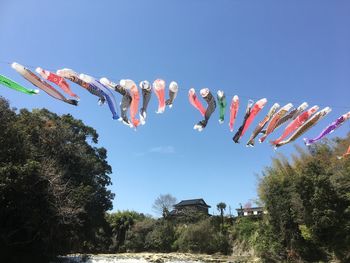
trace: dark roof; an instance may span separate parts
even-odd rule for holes
[[[183,200],[177,204],[174,205],[175,207],[184,206],[199,205],[204,206],[209,208],[212,206],[207,205],[205,201],[202,199],[190,199],[188,200]]]

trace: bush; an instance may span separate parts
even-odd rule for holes
[[[175,234],[174,227],[172,223],[164,220],[160,220],[153,230],[147,234],[146,238],[146,242],[145,245],[147,249],[152,251],[169,252],[172,250],[172,245],[175,240]]]
[[[178,238],[173,246],[181,251],[186,252],[208,253],[210,254],[218,252],[225,254],[229,254],[231,248],[228,236],[221,233],[216,230],[211,223],[209,219],[198,222],[197,224],[184,225],[178,229]]]
[[[136,222],[132,228],[129,231],[126,238],[124,246],[125,250],[128,251],[138,252],[145,251],[147,250],[145,245],[147,236],[154,228],[156,223],[156,219],[148,218],[148,217],[140,221]]]
[[[256,244],[256,240],[258,233],[258,232],[260,225],[260,221],[262,221],[258,218],[244,217],[238,217],[231,231],[234,239],[236,239],[242,243],[246,246],[253,246]]]

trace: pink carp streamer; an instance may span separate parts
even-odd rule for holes
[[[291,142],[295,140],[311,128],[315,125],[329,113],[331,112],[331,108],[327,107],[318,112],[314,115],[307,121],[301,126],[286,140],[282,141],[275,145],[276,148],[282,146]]]
[[[268,122],[271,118],[276,112],[279,108],[281,106],[277,103],[275,103],[270,109],[269,111],[263,120],[259,122],[252,134],[246,146],[249,146],[254,147],[255,141],[254,141],[255,139],[263,129]]]
[[[61,88],[64,92],[71,96],[77,98],[75,99],[79,100],[79,96],[72,92],[69,85],[64,78],[53,73],[49,71],[43,69],[39,67],[37,67],[36,70],[37,73],[41,75],[40,76],[49,81],[55,84]]]
[[[251,110],[250,114],[246,122],[242,132],[241,134],[241,138],[243,136],[245,132],[249,127],[250,125],[253,121],[259,112],[263,109],[267,102],[267,100],[268,99],[264,98],[256,102]]]
[[[166,107],[165,100],[165,81],[161,79],[158,79],[153,82],[153,89],[158,99],[159,104],[158,105],[158,109],[156,113],[163,113],[165,110],[165,105]]]
[[[229,123],[230,131],[233,132],[233,129],[234,125],[237,115],[239,107],[239,98],[236,94],[232,99],[230,107],[230,119]]]
[[[270,142],[272,145],[276,145],[278,144],[289,135],[292,133],[305,123],[319,108],[317,105],[315,105],[308,110],[302,113],[288,125],[285,129],[283,133],[279,138],[275,140]]]
[[[129,90],[132,98],[130,106],[130,115],[131,121],[133,125],[135,128],[139,126],[140,124],[140,120],[136,118],[136,116],[138,113],[138,109],[140,97],[138,89],[136,84],[134,81],[127,79],[125,80],[121,80],[120,83],[121,86]]]
[[[287,114],[287,112],[294,106],[290,103],[289,103],[284,106],[276,113],[274,115],[268,125],[265,133],[259,140],[260,143],[264,142],[264,141],[270,133],[271,134],[276,128],[276,126],[280,119]]]
[[[190,103],[200,112],[202,116],[204,116],[206,111],[206,110],[198,99],[198,98],[195,92],[195,89],[192,88],[190,89],[188,94]]]
[[[305,144],[308,146],[320,140],[327,135],[332,133],[333,132],[342,125],[346,121],[350,118],[350,112],[344,114],[337,119],[323,130],[318,136],[312,139],[310,139],[304,138]]]

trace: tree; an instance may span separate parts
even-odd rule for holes
[[[170,221],[162,219],[160,219],[154,227],[152,231],[147,234],[145,241],[145,245],[147,249],[152,251],[167,252],[171,252],[173,242],[175,241],[175,234],[174,225]]]
[[[19,262],[23,261],[44,262],[58,254],[73,252],[96,251],[106,245],[108,226],[104,216],[105,212],[112,207],[112,200],[114,196],[106,187],[111,184],[109,176],[111,169],[106,160],[106,150],[95,146],[98,142],[98,135],[94,129],[85,125],[79,120],[75,119],[70,115],[59,116],[45,109],[29,111],[22,109],[18,114],[10,108],[8,102],[0,98],[0,250],[3,260],[7,262]]]
[[[128,211],[120,211],[113,213],[107,214],[106,217],[109,224],[112,230],[112,237],[115,249],[118,250],[124,243],[127,236],[127,233],[135,223],[137,221],[144,219],[144,215],[138,213],[134,211],[130,211],[126,210]]]
[[[282,157],[273,160],[272,166],[266,169],[259,185],[259,195],[268,212],[265,218],[266,228],[261,231],[261,236],[266,244],[275,249],[269,251],[269,258],[275,257],[275,261],[331,261],[334,256],[342,262],[348,262],[350,258],[350,232],[346,230],[350,229],[350,176],[350,159],[337,160],[337,156],[344,152],[350,143],[350,133],[346,139],[325,140],[308,148],[308,151],[298,149],[299,154],[293,156],[292,161]]]
[[[217,204],[217,209],[220,213],[221,219],[221,227],[223,230],[224,222],[224,212],[226,208],[226,204],[223,202],[221,202]]]
[[[162,195],[162,194],[158,197],[157,197],[152,207],[154,211],[166,218],[176,202],[177,202],[176,198],[169,194]]]
[[[153,218],[149,217],[146,216],[145,218],[140,220],[141,221],[136,221],[136,222],[129,231],[125,241],[125,247],[126,251],[130,250],[136,252],[147,251],[149,248],[147,243],[146,243],[148,235],[155,229],[157,222],[157,220]]]

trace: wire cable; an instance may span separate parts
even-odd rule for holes
[[[345,109],[350,109],[350,106],[344,106],[325,104],[318,104],[319,106],[324,107],[328,106],[332,108]],[[296,105],[299,104],[303,103],[302,102],[283,100],[282,100],[278,98],[271,98],[270,96],[269,100],[270,100],[287,103],[292,103]],[[262,98],[260,98],[251,96],[244,94],[242,94],[238,97],[249,99],[258,100]],[[35,70],[36,68],[35,66],[23,64],[26,67],[30,69]],[[6,61],[0,61],[0,63],[11,65],[13,63]],[[224,94],[227,96],[228,96],[232,97],[238,94],[226,93]],[[179,91],[189,92],[188,91],[188,90],[184,88],[179,87]],[[53,72],[56,72],[56,69],[46,69]],[[98,80],[99,79],[105,76],[97,76]],[[110,79],[113,81],[119,83],[119,81],[114,81],[116,80]],[[350,123],[349,125],[349,130],[350,128]]]

